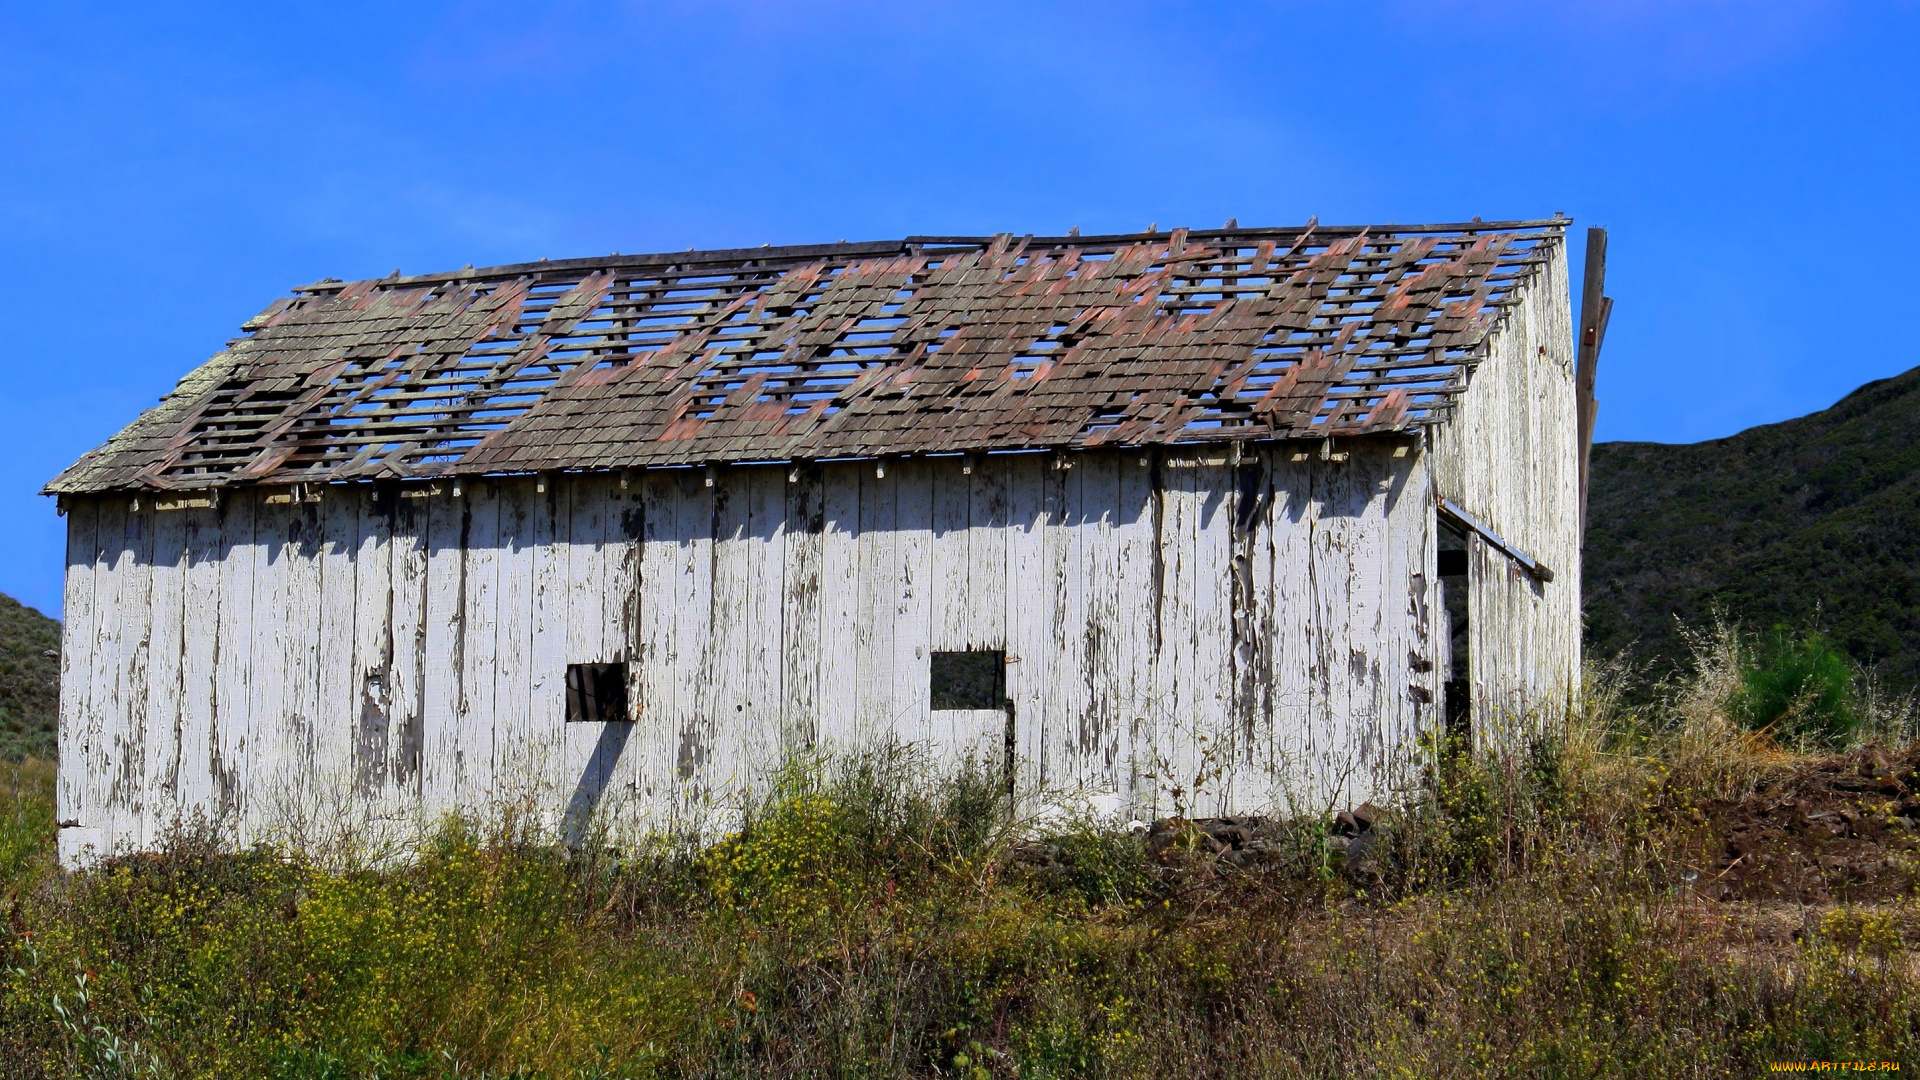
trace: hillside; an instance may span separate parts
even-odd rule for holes
[[[1920,684],[1920,367],[1896,377],[1867,384],[1825,411],[1697,444],[1604,443],[1594,446],[1585,569],[1588,648],[1600,657],[1636,643],[1635,654],[1663,664],[1684,655],[1675,631],[1675,617],[1697,623],[1707,619],[1716,600],[1747,628],[1815,624],[1897,688]]]
[[[14,760],[30,756],[50,759],[54,755],[59,674],[60,623],[0,593],[0,760]]]

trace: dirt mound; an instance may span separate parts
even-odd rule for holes
[[[1896,753],[1876,746],[1803,764],[1787,771],[1744,800],[1717,802],[1704,807],[1708,823],[1709,855],[1718,854],[1694,887],[1705,895],[1720,900],[1768,900],[1813,903],[1891,899],[1909,892],[1920,875],[1920,742]]]

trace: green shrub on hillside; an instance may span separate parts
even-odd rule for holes
[[[1319,817],[1271,823],[1269,855],[1240,865],[1209,853],[1190,821],[1163,827],[1194,842],[1155,847],[1113,823],[1080,820],[1044,828],[1017,816],[995,771],[970,768],[939,778],[903,750],[792,765],[732,834],[702,845],[666,837],[640,849],[542,839],[531,825],[448,822],[400,864],[347,865],[284,849],[226,850],[215,831],[179,831],[161,850],[69,876],[53,868],[52,769],[43,762],[0,771],[0,1078],[103,1076],[309,1078],[966,1077],[1400,1077],[1749,1075],[1785,1060],[1913,1060],[1920,1049],[1920,908],[1910,896],[1799,908],[1706,900],[1699,830],[1712,808],[1776,775],[1785,754],[1742,731],[1728,711],[1741,682],[1737,639],[1725,633],[1656,715],[1613,712],[1607,687],[1589,695],[1590,711],[1510,761],[1435,746],[1426,785],[1371,813],[1366,841]],[[1919,750],[1887,768],[1904,777],[1920,767]]]
[[[1751,649],[1741,670],[1741,681],[1733,709],[1748,730],[1769,731],[1782,741],[1807,742],[1829,746],[1844,746],[1863,723],[1854,688],[1858,674],[1852,661],[1829,638],[1814,632],[1795,633],[1778,626]]]
[[[59,683],[60,623],[0,593],[0,761],[16,761],[26,758],[51,759],[55,753]]]

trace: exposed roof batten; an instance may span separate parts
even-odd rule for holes
[[[1186,231],[1095,237],[912,237],[899,241],[577,259],[303,287],[245,324],[250,333],[186,378],[171,396],[48,485],[52,493],[324,481],[1003,450],[1159,445],[1402,432],[1444,417],[1502,315],[1563,233],[1564,220],[1446,225]]]

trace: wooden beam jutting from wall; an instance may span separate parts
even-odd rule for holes
[[[1607,231],[1603,228],[1591,226],[1588,230],[1578,341],[1576,375],[1576,403],[1579,449],[1579,482],[1580,530],[1583,538],[1587,514],[1590,460],[1597,413],[1597,400],[1595,396],[1596,369],[1611,312],[1612,299],[1604,295],[1607,246]]]

